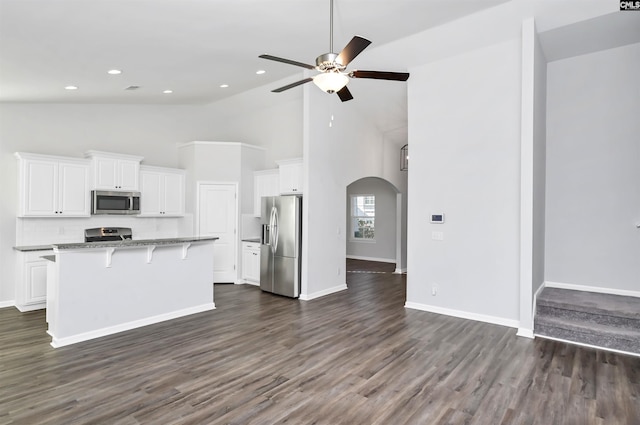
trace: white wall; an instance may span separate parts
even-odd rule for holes
[[[409,186],[407,306],[517,326],[518,320],[519,286],[520,131],[521,45],[518,38],[410,69],[409,94],[409,143],[410,149]],[[445,224],[429,224],[428,213],[441,212],[446,216]],[[444,241],[432,240],[432,231],[443,232]],[[438,295],[432,296],[432,287],[436,287]]]
[[[397,189],[385,180],[375,177],[367,177],[354,182],[347,186],[346,207],[346,221],[345,228],[347,232],[347,241],[346,254],[348,258],[370,259],[374,261],[384,261],[392,263],[396,262],[397,205],[396,201]],[[350,229],[351,211],[350,199],[351,195],[375,195],[375,241],[358,241],[351,238],[352,234]]]
[[[202,106],[104,105],[36,104],[1,104],[0,109],[0,179],[3,195],[0,212],[0,303],[14,299],[14,283],[15,253],[12,248],[17,243],[16,238],[17,186],[17,162],[12,153],[19,151],[77,157],[81,157],[85,151],[90,149],[140,155],[145,157],[143,163],[171,167],[177,167],[176,143],[197,139],[208,134],[209,121]],[[50,219],[41,223],[53,223]]]
[[[640,221],[640,120],[638,114],[640,106],[640,43],[548,63],[546,235],[546,266],[545,277],[547,281],[621,290],[640,291],[640,230],[635,227]]]
[[[302,89],[292,90],[280,93],[272,93],[270,89],[296,81],[294,77],[267,86],[263,86],[220,101],[206,106],[206,110],[215,138],[210,140],[227,140],[246,143],[266,148],[265,169],[276,168],[275,161],[283,159],[298,158],[302,156],[302,124],[303,120],[302,109]]]
[[[522,36],[522,85],[521,108],[521,135],[520,202],[520,278],[519,335],[533,338],[533,311],[535,294],[544,282],[545,179],[546,154],[546,60],[536,31],[534,18],[523,21]]]
[[[303,200],[303,274],[301,298],[309,299],[346,288],[345,270],[346,240],[345,218],[347,205],[345,199],[346,185],[360,178],[370,176],[380,176],[382,172],[383,136],[359,113],[357,101],[341,103],[336,95],[328,95],[309,83],[304,87],[304,145],[303,156],[305,171],[305,190]],[[335,117],[330,128],[331,116]]]
[[[545,202],[546,186],[546,118],[547,110],[546,106],[547,100],[547,62],[538,37],[534,38],[534,99],[533,106],[534,110],[533,145],[533,238],[532,281],[531,293],[532,297],[544,282],[545,258],[545,230],[546,226],[545,217],[546,206]]]

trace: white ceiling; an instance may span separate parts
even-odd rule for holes
[[[188,104],[209,103],[269,83],[269,89],[278,87],[274,82],[290,77],[293,83],[300,75],[302,68],[257,58],[264,53],[313,64],[317,55],[329,52],[329,0],[0,0],[0,102],[129,103],[154,104]],[[498,4],[507,0],[335,0],[334,49],[337,53],[356,34],[372,40],[373,44],[355,60],[350,68],[380,69],[367,64],[367,50]],[[354,95],[373,86],[401,85],[405,83],[360,80],[351,88]],[[406,71],[406,63],[388,63],[383,70]],[[107,75],[107,69],[122,69],[122,75]],[[141,86],[137,91],[124,91],[130,85]],[[68,85],[79,86],[78,90],[70,91],[63,89]],[[264,75],[256,75],[257,69],[267,70]],[[162,94],[167,89],[173,90],[173,94]],[[220,88],[220,84],[229,84],[228,88]]]

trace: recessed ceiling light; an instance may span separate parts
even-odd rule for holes
[[[79,88],[76,86],[70,85],[63,87],[67,90],[76,90]]]
[[[174,92],[171,90],[164,90],[163,93],[166,94],[170,94]]]
[[[255,72],[257,73],[256,74],[260,75],[266,73],[266,71],[264,70],[259,70]]]
[[[112,69],[108,71],[108,74],[113,75],[118,75],[122,73],[122,71],[117,69]]]
[[[219,88],[226,88],[230,86],[227,84],[223,84],[219,86],[221,87]]]

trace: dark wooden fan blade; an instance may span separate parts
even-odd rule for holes
[[[336,62],[346,66],[358,55],[372,42],[364,38],[358,36],[354,36],[350,42],[345,46],[336,59]]]
[[[300,85],[304,84],[313,80],[313,78],[305,78],[305,79],[298,81],[282,87],[272,90],[272,92],[274,92],[278,93],[289,89]]]
[[[296,66],[303,67],[309,69],[315,69],[315,67],[311,65],[295,61],[282,58],[273,56],[271,55],[264,54],[259,56],[259,58],[261,58],[280,62]]]
[[[406,81],[409,77],[409,73],[388,72],[376,71],[369,71],[355,70],[349,73],[349,77],[357,78],[380,79],[385,80]]]
[[[345,86],[337,92],[336,93],[339,97],[342,102],[348,101],[353,99],[353,97],[347,86]]]

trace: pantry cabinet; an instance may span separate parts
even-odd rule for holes
[[[18,217],[86,217],[90,215],[90,191],[89,178],[90,166],[87,160],[71,158],[25,153],[15,153],[19,161],[19,200]]]
[[[261,216],[261,199],[265,196],[276,196],[280,194],[279,184],[280,186],[279,173],[279,169],[271,169],[273,170],[254,171],[254,216],[259,217]]]
[[[106,190],[140,191],[139,179],[140,163],[144,157],[96,151],[86,151],[85,156],[91,159],[93,171],[93,189]]]
[[[287,160],[277,161],[279,168],[279,190],[280,194],[303,194],[303,163],[301,158]]]
[[[158,217],[183,216],[185,211],[185,171],[178,169],[147,166],[140,166],[141,198],[141,208],[140,216],[153,216]]]

